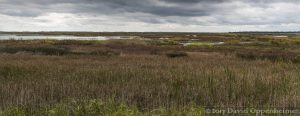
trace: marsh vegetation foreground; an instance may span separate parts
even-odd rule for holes
[[[241,34],[215,34],[191,36],[170,34],[167,38],[164,34],[158,37],[146,36],[141,39],[95,41],[97,40],[1,40],[0,45],[0,115],[101,115],[205,115],[204,109],[208,107],[252,107],[259,108],[278,107],[290,109],[298,109],[300,101],[300,75],[299,41],[296,36],[289,35],[285,38],[272,38],[274,36]],[[189,46],[184,46],[180,43],[193,42],[224,42],[224,44],[216,45],[196,44]],[[247,41],[248,43],[241,43]]]

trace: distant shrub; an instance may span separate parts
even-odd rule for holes
[[[229,40],[224,42],[227,44],[239,44],[240,42],[240,40]]]
[[[94,55],[105,56],[118,56],[122,53],[116,51],[110,50],[97,50],[99,51],[94,51],[90,53],[90,55]]]
[[[292,41],[288,44],[291,46],[294,45],[292,46],[298,47],[300,45],[300,41],[299,40],[297,41]]]
[[[60,40],[55,43],[53,44],[56,45],[91,45],[100,44],[104,43],[104,41],[98,40]]]
[[[157,46],[162,45],[179,45],[179,42],[172,40],[151,40],[146,42],[148,42],[148,44],[153,45],[159,45]]]
[[[256,37],[254,36],[255,39],[262,42],[267,42],[271,40],[273,38],[269,37]]]
[[[282,45],[289,45],[287,44],[289,43],[280,41],[272,40],[269,42],[273,45],[279,46]]]
[[[104,41],[102,42],[109,45],[146,45],[146,44],[143,40],[133,39],[113,39]]]
[[[273,39],[269,41],[271,42],[270,43],[273,45],[279,46],[282,45],[289,45],[291,41],[287,39]]]
[[[173,52],[168,52],[167,51],[166,56],[172,58],[181,57],[185,57],[189,55],[185,52],[177,51],[171,51]]]
[[[161,53],[162,52],[156,49],[154,49],[150,51],[150,54],[153,55],[160,55]]]
[[[165,40],[165,42],[169,45],[179,45],[179,42],[172,40]]]
[[[295,54],[297,53],[287,52],[275,52],[271,51],[267,52],[257,52],[259,51],[253,52],[254,51],[250,52],[247,52],[243,51],[245,52],[240,52],[236,53],[236,56],[243,59],[252,60],[256,60],[261,59],[265,60],[278,61],[285,61],[300,62],[300,55]]]
[[[146,42],[150,45],[163,45],[161,41],[155,40],[151,40]]]
[[[48,47],[8,47],[0,49],[0,52],[9,53],[14,54],[20,52],[31,52],[36,54],[53,55],[65,55],[70,53],[70,50],[66,48],[62,48]]]
[[[300,63],[300,55],[296,56],[293,60],[294,62],[299,63]]]
[[[241,37],[239,38],[243,41],[251,41],[254,40],[249,37]]]
[[[300,45],[300,40],[295,40],[297,41],[293,41],[293,44],[298,45]]]

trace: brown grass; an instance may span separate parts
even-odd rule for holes
[[[299,63],[275,61],[264,59],[247,60],[238,57],[233,53],[240,52],[253,51],[254,55],[261,54],[263,50],[224,48],[186,48],[175,46],[166,46],[162,47],[128,43],[92,44],[81,44],[75,42],[76,45],[70,44],[57,44],[50,42],[45,42],[39,45],[27,41],[15,43],[5,41],[0,44],[2,48],[19,47],[61,47],[68,48],[72,54],[68,54],[61,56],[37,54],[16,54],[0,53],[0,110],[4,110],[13,107],[24,107],[30,112],[34,112],[44,106],[49,106],[64,103],[71,101],[80,101],[99,100],[116,104],[124,103],[137,108],[137,110],[142,112],[151,111],[162,108],[168,109],[176,109],[176,111],[183,111],[192,105],[199,107],[274,107],[296,108],[299,107],[300,99],[300,83]],[[188,57],[169,58],[164,53],[177,50],[181,50],[187,53]],[[98,55],[86,54],[79,55],[75,53],[93,53]],[[286,52],[288,56],[295,53]]]
[[[100,99],[105,101],[112,100],[118,103],[123,102],[136,106],[141,110],[148,110],[163,107],[169,108],[174,107],[179,109],[194,103],[200,106],[209,106],[220,107],[224,106],[255,107],[266,107],[270,106],[291,107],[295,107],[299,106],[299,64],[276,63],[259,60],[250,62],[237,59],[232,56],[225,56],[213,57],[205,55],[194,55],[190,57],[175,59],[170,59],[164,56],[134,55],[127,55],[120,57],[113,57],[109,58],[105,57],[67,56],[60,57],[54,56],[32,56],[6,55],[1,55],[0,62],[0,77],[1,81],[0,96],[1,101],[0,106],[3,109],[11,106],[22,105],[33,107],[37,107],[61,102],[70,99]]]

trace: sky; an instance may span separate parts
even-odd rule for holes
[[[74,31],[121,32],[207,32],[225,32],[248,31],[300,31],[300,0],[0,0],[0,31]]]

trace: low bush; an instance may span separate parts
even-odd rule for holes
[[[189,55],[185,52],[179,51],[171,51],[173,52],[168,52],[167,51],[166,56],[172,58],[181,57],[185,57]]]

